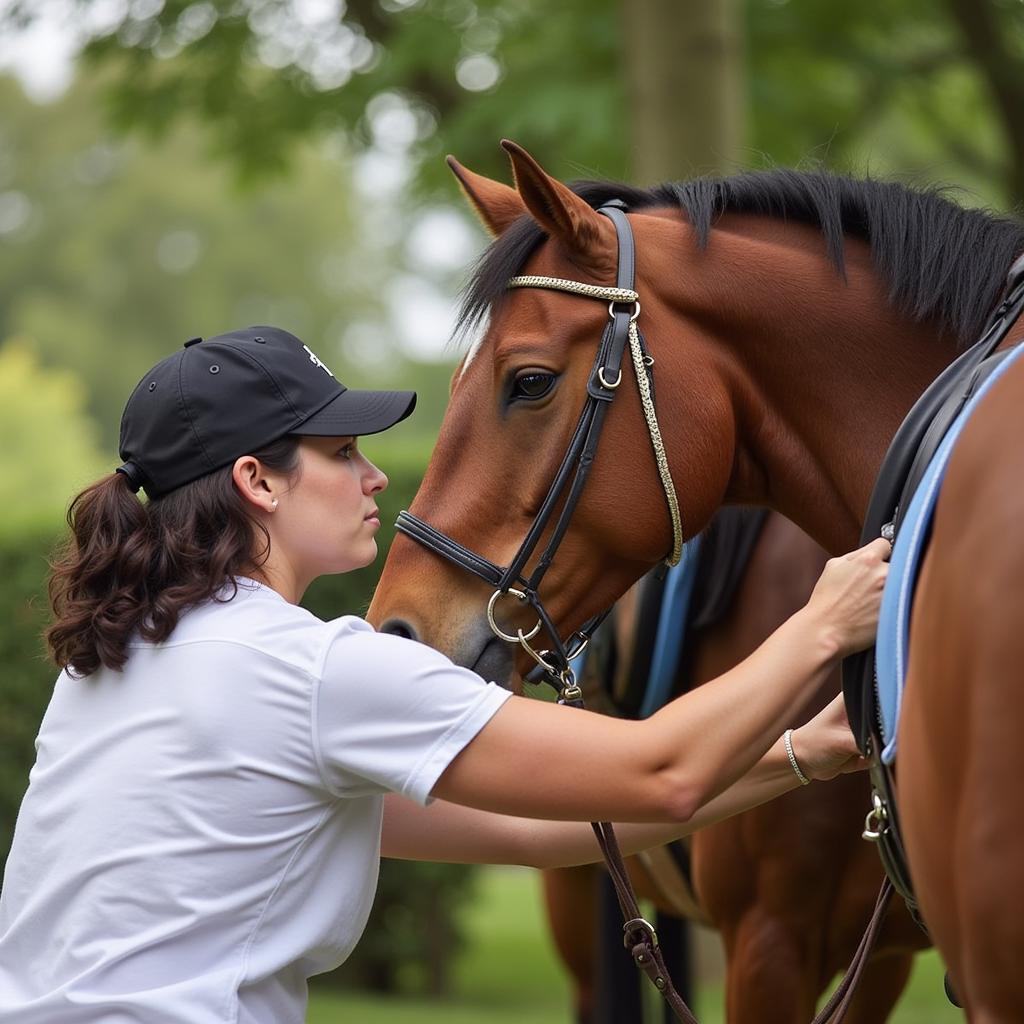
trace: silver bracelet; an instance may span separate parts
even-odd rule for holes
[[[806,776],[801,769],[794,752],[792,742],[793,729],[787,729],[784,734],[783,738],[785,747],[791,767],[802,785],[808,785],[812,780]]]

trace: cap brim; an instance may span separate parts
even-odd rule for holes
[[[416,393],[411,391],[375,391],[347,389],[290,432],[296,434],[310,436],[338,436],[374,434],[386,430],[410,415],[416,404]]]

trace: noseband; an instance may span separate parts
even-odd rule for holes
[[[622,361],[628,343],[644,413],[672,524],[673,544],[667,563],[677,565],[682,551],[682,528],[679,508],[654,407],[653,361],[636,324],[640,313],[639,296],[634,289],[635,249],[632,232],[621,201],[615,199],[597,211],[610,219],[617,234],[618,258],[616,287],[608,287],[551,277],[521,276],[510,279],[509,288],[541,288],[562,291],[608,303],[609,316],[587,384],[586,400],[566,451],[534,521],[508,567],[499,567],[407,511],[399,512],[395,528],[438,555],[496,587],[487,604],[487,620],[494,635],[505,642],[519,644],[537,663],[547,681],[559,689],[562,702],[575,702],[581,698],[569,663],[583,651],[606,612],[596,615],[563,641],[540,599],[539,587],[567,530],[592,466],[607,411],[622,381]],[[495,618],[496,604],[508,594],[534,609],[539,621],[527,632],[517,628],[515,635],[502,630]],[[524,575],[526,567],[564,494],[564,502],[548,541],[531,574]],[[543,629],[549,640],[549,649],[537,650],[531,643]]]

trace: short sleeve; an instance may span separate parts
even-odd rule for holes
[[[429,802],[429,793],[444,770],[512,694],[462,667],[433,649],[412,640],[378,633],[360,619],[349,619],[349,625],[338,631],[326,650],[313,711],[313,739],[325,784],[337,795],[354,796],[385,791],[399,792],[423,804]]]

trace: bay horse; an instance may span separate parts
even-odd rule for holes
[[[848,965],[871,913],[883,874],[876,851],[860,837],[870,794],[865,775],[844,775],[828,786],[801,787],[771,802],[694,833],[682,855],[665,852],[626,860],[637,892],[662,911],[694,920],[719,932],[725,952],[726,1020],[731,1024],[806,1024],[834,975]],[[718,513],[702,540],[688,623],[672,622],[685,636],[671,697],[728,671],[805,603],[828,557],[814,541],[782,516],[743,508]],[[576,1020],[582,1024],[608,1019],[599,1002],[597,893],[600,867],[586,865],[543,872],[546,911],[555,947],[571,979]],[[626,713],[637,706],[634,648],[648,574],[620,599],[579,676],[590,710]],[[900,902],[890,905],[885,925],[846,1019],[846,1024],[883,1024],[901,995],[912,967],[913,953],[929,943]],[[794,726],[812,717],[841,687],[836,669]]]
[[[977,339],[1024,241],[1020,223],[956,205],[938,192],[811,172],[773,171],[639,189],[604,181],[568,187],[552,177],[521,147],[505,141],[516,183],[513,189],[453,165],[467,196],[497,237],[473,276],[462,313],[487,328],[463,360],[434,452],[411,512],[498,565],[508,565],[543,501],[574,427],[604,322],[621,320],[622,308],[546,287],[508,287],[514,277],[582,281],[601,297],[619,270],[616,226],[596,209],[618,199],[635,241],[635,287],[656,372],[661,449],[651,439],[641,376],[624,366],[614,384],[629,381],[608,415],[586,488],[574,498],[572,522],[558,524],[559,548],[544,581],[544,610],[552,633],[571,633],[599,613],[677,546],[673,534],[697,534],[721,504],[762,504],[783,513],[833,553],[856,546],[876,474],[891,439],[916,398],[965,345]],[[1018,684],[1023,655],[1024,485],[1018,439],[1024,434],[1024,369],[1016,362],[999,379],[959,439],[946,475],[913,609],[897,773],[905,844],[922,914],[972,1023],[1017,1024],[1024,1016],[1024,789],[1016,780],[1024,712]],[[527,651],[499,640],[486,619],[489,584],[405,535],[392,546],[370,614],[381,627],[418,637],[485,676],[512,683],[533,664]],[[504,629],[532,630],[537,604],[509,609]],[[1018,323],[1003,344],[1015,345],[1024,335]],[[679,482],[675,506],[665,498],[670,481]]]

